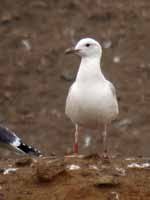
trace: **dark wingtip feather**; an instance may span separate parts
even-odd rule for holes
[[[15,147],[17,148],[15,149],[17,149],[22,152],[26,154],[30,154],[36,156],[42,156],[41,152],[35,148],[34,148],[31,146],[25,144],[21,142],[20,141],[20,145]]]
[[[7,128],[0,126],[0,143],[4,144],[8,144],[7,145],[12,147],[16,150],[22,153],[27,154],[38,156],[41,156],[41,152],[34,148],[28,145],[23,143],[19,137],[13,132],[11,131]]]

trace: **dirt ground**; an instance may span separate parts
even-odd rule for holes
[[[65,101],[68,90],[75,77],[80,60],[75,56],[64,56],[64,50],[73,45],[82,37],[92,37],[98,40],[101,44],[103,48],[102,69],[106,77],[113,82],[116,87],[118,96],[120,100],[119,103],[120,114],[116,122],[110,127],[108,135],[108,146],[111,154],[119,156],[119,160],[115,160],[116,164],[124,162],[120,159],[124,157],[141,156],[150,156],[150,150],[149,146],[150,140],[150,92],[149,88],[150,82],[150,55],[149,51],[150,43],[150,3],[146,0],[119,0],[113,1],[99,0],[93,1],[87,0],[83,1],[41,0],[6,0],[4,1],[0,0],[0,116],[0,120],[1,124],[16,132],[25,142],[30,144],[41,150],[45,156],[55,155],[62,156],[71,151],[73,141],[74,127],[70,120],[64,114]],[[33,182],[28,180],[31,174],[35,172],[34,168],[27,166],[20,169],[15,173],[19,176],[11,175],[6,178],[3,174],[5,190],[4,191],[2,186],[2,198],[10,199],[59,199],[95,199],[102,198],[106,199],[106,191],[105,187],[101,190],[95,188],[89,189],[90,183],[83,191],[84,183],[80,185],[80,178],[87,183],[88,179],[79,174],[74,181],[75,174],[62,173],[53,183],[47,183],[42,185],[37,182]],[[126,178],[123,178],[124,192],[122,187],[117,185],[117,190],[121,195],[121,199],[148,199],[149,195],[148,184],[150,181],[147,175],[150,171],[142,169],[140,175],[142,182],[138,179],[139,170],[133,171],[129,169]],[[84,155],[101,152],[101,130],[94,131],[88,130],[84,130],[80,137],[80,153]],[[11,153],[2,149],[0,155],[1,161],[1,165],[6,167],[8,163],[13,163],[12,157],[17,158]],[[23,196],[18,195],[14,187],[19,188],[20,192],[28,193]],[[63,192],[63,188],[68,184],[72,184],[67,190],[67,192]],[[55,188],[56,182],[61,188]],[[29,184],[27,191],[24,187]],[[23,176],[27,177],[27,180],[22,179]],[[109,192],[113,192],[113,189],[108,189]],[[137,198],[137,192],[141,194]],[[146,195],[143,198],[142,193]],[[73,193],[74,196],[69,197]],[[74,188],[75,183],[77,187]]]
[[[0,179],[0,200],[6,200],[68,200],[82,199],[91,200],[149,200],[150,194],[150,188],[149,190],[150,180],[149,172],[150,168],[150,159],[136,159],[132,158],[124,159],[114,159],[109,163],[100,160],[96,154],[86,156],[78,156],[73,157],[71,156],[47,158],[36,159],[26,158],[17,159],[16,161],[8,160],[5,163],[5,168],[11,168],[17,171],[3,173],[1,168]],[[0,161],[1,167],[5,162]]]

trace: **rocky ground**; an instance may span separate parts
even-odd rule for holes
[[[114,159],[110,162],[100,160],[96,153],[91,155],[85,156],[81,155],[77,156],[53,157],[36,159],[26,158],[17,159],[16,161],[9,160],[5,161],[5,168],[1,168],[0,179],[0,199],[15,200],[61,200],[73,200],[77,199],[82,200],[82,199],[91,200],[140,200],[149,200],[150,192],[149,188],[150,180],[149,174],[150,166],[150,159],[143,158],[138,159],[132,158],[125,159],[121,158]],[[3,160],[0,164],[3,165]]]
[[[0,0],[0,116],[0,120],[1,124],[8,127],[17,133],[26,142],[36,147],[42,151],[45,156],[55,155],[63,157],[66,153],[70,152],[72,147],[74,127],[64,113],[65,101],[68,90],[75,77],[79,63],[79,58],[73,56],[65,57],[64,50],[73,45],[82,37],[92,37],[96,39],[101,43],[103,48],[102,69],[106,77],[112,81],[116,87],[119,100],[120,114],[116,122],[110,127],[108,137],[108,146],[111,154],[119,156],[118,160],[114,160],[115,164],[123,162],[123,167],[126,168],[126,164],[122,157],[149,156],[150,152],[149,144],[150,140],[150,125],[149,121],[150,117],[150,92],[149,88],[150,82],[150,58],[149,54],[150,40],[150,3],[146,0],[127,1],[119,0],[113,1],[97,0],[92,2],[88,0],[83,1],[57,0],[32,0],[28,1],[24,0],[10,0],[4,1]],[[95,195],[95,199],[103,195],[105,200],[107,195],[112,192],[116,192],[121,195],[120,199],[148,199],[149,194],[148,187],[149,180],[147,176],[148,170],[144,169],[137,170],[127,169],[127,175],[120,178],[121,182],[115,190],[103,187],[103,189],[88,185],[82,191],[82,184],[77,184],[83,180],[87,181],[90,175],[84,176],[78,171],[66,171],[56,176],[55,181],[42,184],[36,180],[30,180],[30,175],[36,172],[35,168],[28,165],[7,176],[1,175],[5,181],[0,183],[2,196],[0,198],[13,199],[42,199],[46,198],[57,199],[68,199],[71,194],[75,195],[69,199],[83,199],[84,195],[88,199],[94,199],[91,195]],[[80,137],[80,153],[84,155],[101,152],[101,130],[93,131],[84,129]],[[17,158],[13,154],[3,150],[0,154],[1,162],[1,166],[6,168],[8,164],[15,165],[12,157]],[[15,186],[21,191],[25,192],[23,197],[17,191],[13,192]],[[70,186],[67,190],[67,185],[63,185],[65,182],[69,184],[76,185],[76,187]],[[55,188],[55,183],[60,183],[59,187]],[[96,165],[97,161],[93,160],[93,165]],[[67,192],[62,191],[66,187]],[[27,185],[32,186],[25,189]],[[140,190],[140,195],[136,195]],[[100,171],[102,165],[99,165]],[[142,180],[141,183],[138,178]]]

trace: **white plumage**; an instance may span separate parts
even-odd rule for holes
[[[106,129],[107,125],[111,123],[117,116],[119,112],[118,110],[118,106],[115,89],[112,83],[107,80],[104,76],[101,70],[100,63],[102,52],[102,48],[98,42],[90,38],[86,38],[80,40],[77,44],[74,49],[70,49],[66,50],[66,53],[76,53],[81,56],[81,61],[77,75],[75,81],[70,88],[68,94],[66,101],[66,108],[65,110],[66,114],[72,121],[76,125],[75,138],[75,143],[74,152],[77,153],[78,149],[78,126],[81,126],[94,129],[100,127],[100,125],[104,125],[104,134],[103,132],[104,140],[104,144],[106,139]],[[105,149],[105,143],[104,146]]]

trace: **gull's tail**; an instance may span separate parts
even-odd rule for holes
[[[13,132],[8,129],[9,128],[0,127],[0,146],[6,146],[10,149],[11,147],[15,149],[15,150],[24,154],[28,154],[37,156],[41,156],[41,152],[34,148],[28,145],[24,144],[18,136]]]

